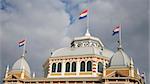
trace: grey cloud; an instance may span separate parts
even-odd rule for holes
[[[81,0],[73,0],[69,2],[61,2],[66,0],[10,0],[6,2],[10,4],[6,11],[0,9],[0,15],[2,19],[0,19],[0,23],[2,35],[0,35],[1,41],[0,40],[1,46],[1,53],[2,59],[5,59],[5,61],[2,61],[3,73],[6,65],[8,64],[12,65],[20,56],[23,50],[17,47],[16,41],[26,37],[28,41],[27,46],[28,53],[26,57],[31,67],[31,71],[35,71],[39,77],[42,75],[42,65],[49,56],[51,49],[57,49],[63,47],[68,47],[70,42],[74,37],[83,35],[86,29],[86,20],[77,20],[73,24],[68,26],[70,22],[70,15],[71,15],[77,18],[82,9],[86,8],[87,2],[81,2]],[[133,57],[136,66],[142,71],[149,73],[147,65],[148,65],[148,46],[147,48],[148,42],[148,7],[147,0],[96,0],[89,3],[90,7],[90,31],[92,35],[101,38],[106,47],[116,52],[117,41],[117,37],[115,36],[112,37],[112,30],[114,25],[118,24],[122,24],[122,34],[123,45],[126,52],[129,56]],[[71,10],[71,12],[67,12],[72,8],[70,7],[78,7]],[[37,65],[39,67],[33,67]]]

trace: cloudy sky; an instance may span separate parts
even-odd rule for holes
[[[74,37],[81,36],[85,33],[86,29],[86,19],[78,21],[78,18],[81,11],[89,6],[90,11],[89,16],[90,14],[90,33],[94,36],[100,38],[106,47],[113,51],[116,51],[117,43],[116,44],[117,38],[116,36],[112,37],[112,32],[113,26],[118,24],[122,24],[122,44],[126,53],[134,59],[135,65],[137,67],[140,69],[140,72],[146,72],[147,77],[149,73],[148,66],[149,68],[148,51],[148,0],[90,0],[87,6],[87,0],[0,0],[0,30],[1,28],[0,35],[0,53],[1,58],[0,63],[1,63],[0,68],[3,74],[6,66],[8,63],[11,67],[16,60],[22,55],[22,48],[18,48],[17,41],[26,38],[27,40],[27,53],[26,58],[31,68],[31,71],[36,73],[37,76],[42,76],[43,72],[42,69],[42,65],[50,55],[50,51],[53,50],[64,47],[69,47],[71,41]]]

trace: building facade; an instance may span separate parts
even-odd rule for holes
[[[10,69],[9,70],[9,66],[7,66],[5,75],[3,81],[4,84],[144,84],[144,82],[142,78],[139,73],[138,69],[134,67],[134,63],[132,58],[127,55],[124,51],[123,48],[118,48],[118,49],[115,53],[112,51],[106,48],[100,39],[96,37],[91,36],[88,30],[87,30],[84,36],[74,38],[70,45],[70,47],[62,48],[59,49],[54,51],[49,57],[43,65],[44,73],[44,77],[35,77],[34,73],[32,77],[31,74],[30,68],[24,56],[22,56],[14,63],[12,68]]]

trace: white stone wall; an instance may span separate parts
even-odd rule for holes
[[[51,78],[56,77],[51,75],[52,73],[53,75],[52,70],[52,64],[55,63],[56,63],[56,72],[54,73],[57,73],[57,67],[58,69],[57,65],[60,61],[62,64],[62,68],[61,72],[58,72],[62,74],[60,75],[58,75],[57,77],[67,77],[69,76],[63,75],[65,74],[66,64],[68,61],[70,64],[70,73],[74,73],[75,72],[71,72],[72,65],[71,67],[72,63],[72,62],[76,62],[76,73],[75,71],[76,75],[71,75],[73,76],[70,75],[69,77],[93,77],[99,76],[96,74],[99,73],[97,69],[98,63],[99,62],[104,63],[102,64],[107,63],[109,62],[103,58],[101,59],[100,57],[96,57],[90,56],[86,57],[78,56],[78,58],[76,57],[70,58],[66,58],[68,57],[61,59],[63,58],[56,58],[58,59],[54,58],[51,58],[49,61],[49,72],[47,78]],[[80,64],[83,60],[85,63],[85,72],[87,72],[87,62],[90,61],[92,62],[92,66],[92,72],[91,70],[92,75],[79,75],[80,73]],[[97,65],[95,66],[93,66],[93,65]]]

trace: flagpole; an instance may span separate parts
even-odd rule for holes
[[[25,38],[25,43],[23,47],[23,52],[22,56],[24,57],[26,52],[26,40]]]
[[[122,38],[121,33],[122,26],[120,24],[119,27],[120,25],[119,37],[119,48],[122,48],[122,43],[121,45],[122,41],[121,43],[121,36]]]
[[[87,8],[88,12],[87,19],[87,33],[89,33],[89,14],[90,16],[89,7],[89,0],[87,0]]]

